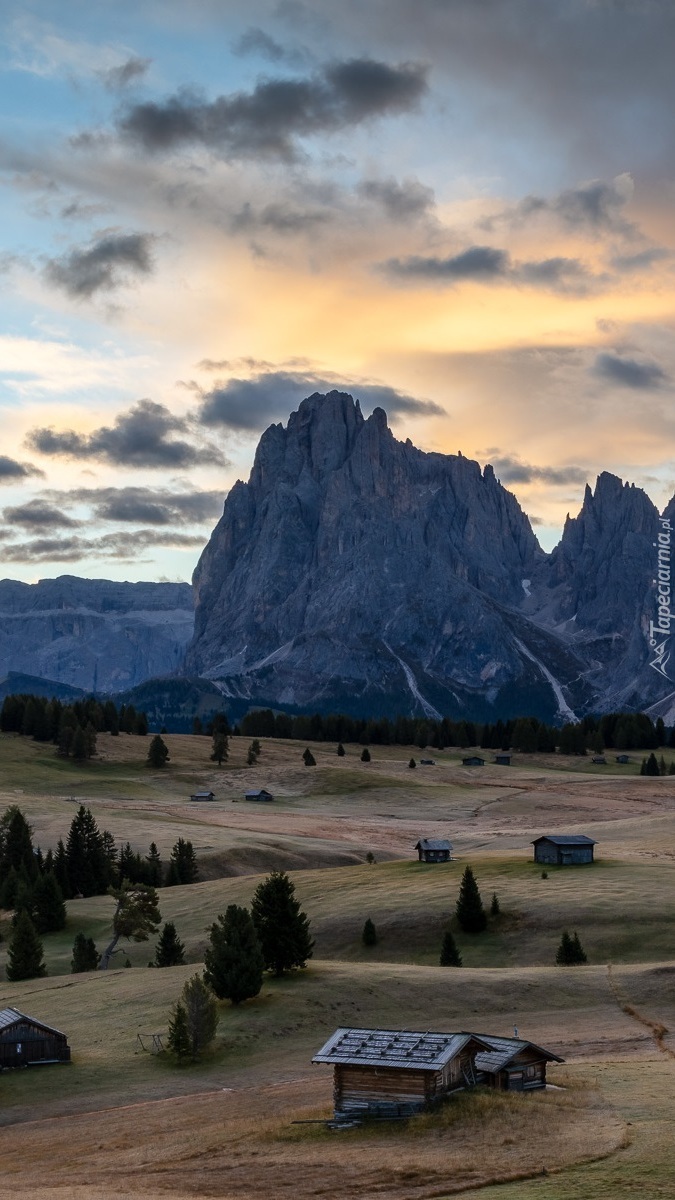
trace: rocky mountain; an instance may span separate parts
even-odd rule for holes
[[[128,583],[63,576],[29,585],[8,579],[0,581],[0,677],[15,671],[90,691],[117,692],[150,678],[175,672],[182,665],[185,649],[193,633],[192,590],[188,584],[156,583]]]
[[[249,482],[235,485],[195,572],[195,635],[186,655],[186,671],[215,680],[225,695],[264,703],[368,713],[409,711],[492,719],[522,711],[560,720],[588,710],[644,706],[662,700],[674,686],[650,667],[649,637],[660,515],[643,491],[604,473],[586,494],[580,516],[567,521],[559,547],[549,556],[540,549],[527,517],[492,472],[461,456],[425,453],[393,437],[381,408],[366,419],[350,395],[334,392],[307,398],[285,426],[272,425],[260,440]]]

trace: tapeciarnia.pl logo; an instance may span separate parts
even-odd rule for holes
[[[669,519],[659,518],[659,529],[657,542],[653,544],[657,552],[657,577],[652,581],[656,586],[657,619],[649,622],[649,644],[654,656],[648,664],[666,679],[671,681],[666,669],[671,655],[668,646],[671,629],[671,623],[675,618],[675,614],[671,610],[671,549],[672,527]]]

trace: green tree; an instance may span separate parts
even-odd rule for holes
[[[187,1014],[184,1005],[178,1002],[174,1008],[169,1021],[167,1043],[167,1048],[180,1062],[191,1057],[192,1049],[189,1032]]]
[[[66,845],[67,875],[71,887],[70,896],[77,895],[90,896],[104,893],[111,882],[111,864],[102,835],[90,810],[81,805],[71,824]],[[63,885],[55,866],[56,875],[63,890]]]
[[[410,769],[412,769],[416,768],[416,761],[414,757],[411,757],[408,765]]]
[[[490,914],[494,917],[500,915],[501,910],[499,900],[496,892],[493,892],[490,907]]]
[[[217,762],[218,766],[221,766],[223,761],[227,761],[229,755],[228,738],[225,732],[218,730],[213,733],[211,760]]]
[[[112,956],[121,951],[116,948],[121,937],[136,942],[147,941],[150,935],[156,933],[161,919],[157,894],[154,888],[143,884],[124,884],[119,888],[109,888],[109,895],[117,902],[112,922],[112,938],[101,957],[98,969],[104,970],[108,968]]]
[[[573,965],[582,964],[587,962],[587,957],[582,947],[576,932],[571,936],[566,929],[562,934],[560,943],[557,951],[555,960],[557,965]]]
[[[32,829],[19,807],[13,804],[7,808],[0,819],[0,880],[13,867],[18,873],[22,868],[29,879],[34,879],[38,872],[32,840]]]
[[[157,769],[162,768],[170,758],[168,748],[160,735],[158,734],[152,738],[148,751],[147,760],[147,765]]]
[[[378,940],[376,928],[371,918],[367,918],[364,924],[362,934],[362,942],[364,946],[369,947],[376,945]]]
[[[484,931],[487,924],[487,919],[476,880],[471,867],[467,865],[463,875],[456,907],[456,915],[461,928],[464,932],[477,933]]]
[[[303,753],[302,757],[304,762],[305,766],[312,766],[316,765],[316,760],[308,746]]]
[[[360,757],[362,762],[371,762],[371,756],[368,747],[364,747]]]
[[[36,927],[39,933],[55,932],[66,927],[66,908],[62,893],[53,871],[41,875],[34,884],[32,894],[32,910]]]
[[[647,776],[659,776],[660,772],[658,760],[653,752],[651,752],[646,761],[644,770],[643,774]]]
[[[295,887],[286,873],[275,871],[259,884],[254,894],[251,906],[251,914],[262,948],[265,967],[280,976],[286,971],[295,968],[304,968],[312,953],[314,944],[310,936],[308,919],[295,896]]]
[[[153,841],[150,845],[148,855],[146,856],[147,868],[147,882],[154,887],[161,887],[163,880],[163,869],[160,854],[155,843]]]
[[[343,744],[340,742],[337,747],[337,756],[340,757],[344,757],[345,755],[345,750]]]
[[[199,975],[195,974],[184,986],[179,1003],[185,1010],[191,1058],[195,1060],[204,1048],[209,1046],[215,1037],[218,1021],[218,1012],[216,998],[211,990]]]
[[[178,937],[174,922],[166,922],[163,927],[157,944],[155,956],[155,967],[162,968],[185,964],[185,946]]]
[[[8,949],[6,972],[8,980],[13,982],[43,977],[47,974],[43,954],[43,946],[28,912],[23,908],[17,915]]]
[[[209,930],[210,944],[205,953],[205,981],[220,999],[229,999],[234,1006],[260,993],[265,965],[260,942],[248,908],[230,904],[224,914],[220,914]]]
[[[447,966],[460,967],[463,965],[461,956],[451,931],[447,930],[444,934],[439,961],[441,966]]]
[[[184,885],[192,884],[198,881],[198,869],[196,855],[192,843],[180,837],[172,849],[170,857],[167,879],[167,886]]]
[[[100,957],[97,951],[93,938],[85,936],[84,932],[79,932],[76,936],[73,945],[73,953],[71,961],[71,974],[95,971],[98,967]]]

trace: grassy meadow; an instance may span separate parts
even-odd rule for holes
[[[675,1073],[675,852],[675,777],[639,777],[640,751],[628,766],[593,767],[589,760],[519,755],[506,767],[463,768],[459,750],[433,752],[434,767],[407,767],[419,748],[371,747],[372,762],[361,763],[359,746],[338,759],[334,744],[311,744],[317,767],[303,767],[303,743],[263,740],[259,763],[246,767],[247,739],[231,738],[229,761],[220,768],[209,761],[211,739],[167,734],[171,762],[160,772],[146,767],[147,738],[100,736],[98,758],[81,767],[57,758],[52,747],[0,734],[0,809],[18,803],[44,852],[66,834],[78,803],[89,805],[99,825],[144,854],[153,840],[165,859],[179,836],[193,841],[202,882],[159,891],[162,920],[173,920],[187,949],[188,966],[149,970],[154,942],[127,945],[107,973],[70,975],[73,937],[81,930],[104,946],[114,905],[107,896],[69,901],[67,929],[44,938],[48,978],[11,984],[4,973],[10,914],[0,914],[0,1008],[10,1003],[68,1032],[74,1063],[0,1075],[0,1198],[161,1197],[284,1195],[437,1198],[470,1189],[482,1197],[571,1199],[589,1195],[625,1198],[639,1185],[645,1197],[671,1195],[671,1100]],[[311,1066],[311,1056],[338,1025],[466,1029],[507,1035],[513,1030],[565,1057],[548,1075],[560,1088],[538,1096],[468,1095],[434,1115],[405,1124],[331,1135],[323,1126],[290,1124],[330,1113],[332,1084],[328,1068]],[[155,1033],[166,1035],[169,1013],[185,980],[201,966],[209,923],[230,903],[248,903],[259,880],[275,867],[290,871],[316,943],[308,970],[280,980],[266,979],[259,997],[237,1008],[223,1002],[215,1048],[198,1064],[180,1068],[142,1048]],[[545,832],[587,833],[598,841],[594,866],[543,870],[532,862],[531,839]],[[486,907],[496,891],[501,911],[482,936],[462,935],[452,917],[464,864],[474,868]],[[557,968],[554,959],[562,928],[577,929],[590,963],[583,968]],[[420,836],[448,837],[454,848],[450,864],[419,864],[413,846]],[[462,970],[438,967],[439,942],[450,922],[465,962]],[[273,805],[245,802],[245,790],[265,786],[276,795]],[[366,916],[375,922],[379,943],[366,950],[360,936]],[[191,791],[213,789],[215,803],[190,803]]]

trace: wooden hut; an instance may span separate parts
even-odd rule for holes
[[[339,1028],[313,1058],[312,1062],[332,1064],[334,1071],[334,1108],[336,1116],[402,1116],[421,1111],[438,1103],[451,1092],[476,1083],[475,1060],[479,1052],[489,1052],[491,1048],[487,1041],[471,1033],[443,1033],[396,1031],[377,1029]]]
[[[594,847],[596,842],[585,835],[546,835],[535,839],[532,843],[534,847],[534,861],[546,865],[576,865],[589,864],[594,861]]]
[[[415,848],[418,852],[418,858],[420,862],[434,863],[441,862],[447,862],[451,860],[451,855],[452,845],[449,841],[442,839],[436,839],[422,838],[416,843]]]
[[[606,765],[606,757],[603,755],[596,755],[592,757],[592,763],[596,765]]]
[[[274,800],[274,795],[265,789],[253,789],[245,792],[245,799],[249,801],[270,802]]]
[[[495,754],[495,758],[494,761],[496,765],[500,765],[511,766],[511,757],[512,757],[510,753],[503,752]]]
[[[485,759],[479,756],[474,755],[462,758],[462,765],[471,767],[476,766],[481,767],[485,765]]]
[[[190,795],[190,800],[194,802],[207,801],[215,801],[216,797],[212,791],[200,791]]]
[[[617,755],[615,761],[620,764],[625,765],[631,762],[630,756],[624,753]]]
[[[564,1059],[530,1042],[516,1038],[506,1038],[480,1034],[479,1038],[491,1047],[489,1051],[480,1051],[475,1057],[475,1067],[479,1083],[503,1090],[529,1091],[544,1088],[546,1084],[546,1073],[547,1063],[552,1061],[562,1063]]]
[[[0,1069],[9,1069],[33,1065],[66,1062],[70,1062],[70,1049],[65,1035],[52,1027],[11,1007],[0,1010]]]

